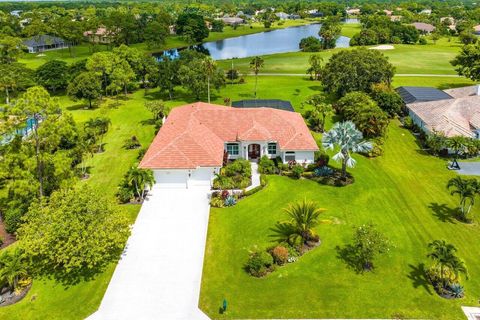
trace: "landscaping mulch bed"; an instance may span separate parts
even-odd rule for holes
[[[323,176],[325,177],[320,176],[318,177],[314,176],[307,178],[309,179],[317,182],[324,185],[334,186],[341,187],[349,185],[354,183],[354,177],[348,173],[346,178],[342,178],[341,176],[341,172],[339,170],[335,170],[333,174],[329,176]]]
[[[3,239],[3,243],[1,247],[0,245],[0,249],[2,249],[10,245],[16,241],[16,239],[14,235],[7,232],[4,224],[3,219],[0,215],[0,238]]]
[[[32,285],[33,284],[29,284],[29,285],[25,287],[21,293],[17,295],[9,290],[8,288],[3,288],[0,292],[0,307],[2,306],[6,306],[11,305],[21,300],[26,296],[30,289]]]

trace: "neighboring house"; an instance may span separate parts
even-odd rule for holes
[[[14,16],[18,18],[19,18],[21,14],[23,11],[21,10],[14,10],[10,12],[10,15]]]
[[[416,22],[411,24],[412,25],[419,31],[424,34],[428,34],[432,32],[436,29],[435,26],[432,25],[427,23],[420,22]]]
[[[346,12],[347,15],[359,15],[361,14],[361,10],[357,8],[353,8],[351,9],[347,9]]]
[[[175,35],[176,33],[176,26],[174,25],[169,25],[169,34],[171,35]]]
[[[388,10],[387,11],[386,9],[382,11],[384,12],[386,16],[392,16],[393,12],[394,11]]]
[[[477,25],[473,27],[474,34],[479,35],[480,35],[480,25]]]
[[[246,100],[236,101],[232,102],[232,107],[237,108],[269,108],[287,111],[294,112],[295,111],[292,105],[289,101],[274,99],[269,100],[259,99],[254,100]]]
[[[175,187],[182,188],[194,186],[210,186],[214,178],[224,163],[224,156],[232,160],[240,158],[257,161],[264,155],[273,158],[280,157],[283,162],[294,161],[308,164],[314,162],[314,154],[318,147],[303,119],[299,113],[267,108],[250,108],[240,109],[199,102],[175,108],[171,112],[147,151],[140,164],[140,168],[153,170],[157,187]]]
[[[289,19],[289,14],[288,14],[284,12],[277,12],[279,13],[275,13],[275,16],[279,18],[281,20],[285,20]]]
[[[46,35],[42,35],[40,36],[36,36],[29,39],[23,41],[24,46],[27,47],[29,53],[35,53],[66,48],[68,48],[68,44],[62,39],[57,37]]]
[[[108,31],[105,27],[101,27],[94,31],[87,31],[82,34],[91,42],[94,43],[108,44],[111,43],[112,39],[112,34],[108,32]]]
[[[420,14],[429,15],[433,14],[432,13],[432,10],[430,9],[425,9],[421,11]]]
[[[239,17],[223,17],[218,19],[221,20],[227,25],[231,25],[232,26],[242,24],[244,23],[244,19],[243,19]]]
[[[446,137],[461,136],[480,139],[480,86],[469,86],[460,88],[450,89],[442,91],[434,88],[410,87],[403,87],[396,89],[404,99],[408,113],[415,124],[427,133],[438,132],[443,133]],[[409,92],[410,96],[405,94],[405,90]]]

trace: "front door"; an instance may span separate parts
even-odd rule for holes
[[[260,145],[258,144],[250,144],[248,147],[248,158],[251,159],[258,159],[260,156]]]

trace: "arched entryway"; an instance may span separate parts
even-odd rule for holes
[[[258,144],[250,144],[248,147],[248,158],[249,160],[252,159],[254,160],[260,158],[260,145]]]

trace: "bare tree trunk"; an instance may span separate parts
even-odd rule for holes
[[[40,158],[40,143],[38,135],[38,120],[36,114],[34,117],[35,124],[34,125],[34,136],[36,148],[36,153],[37,173],[37,177],[39,181],[39,197],[42,198],[44,194],[43,179],[43,170],[42,166],[43,166],[42,162]]]

